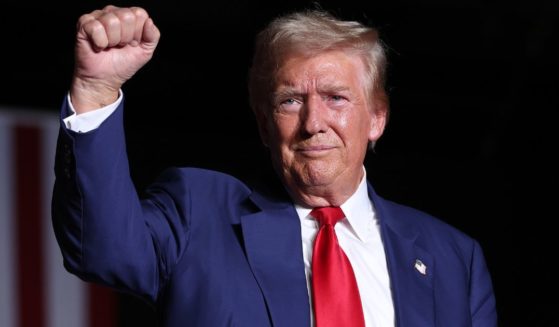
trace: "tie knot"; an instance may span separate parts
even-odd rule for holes
[[[321,226],[324,225],[330,225],[334,226],[338,221],[345,217],[345,215],[340,207],[317,207],[311,211],[310,215],[317,219]]]

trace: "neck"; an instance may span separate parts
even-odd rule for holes
[[[285,184],[288,192],[294,202],[304,207],[312,208],[316,207],[335,206],[340,206],[348,200],[356,191],[361,181],[364,177],[364,175],[360,175],[362,177],[351,183],[334,183],[327,185],[293,185]]]

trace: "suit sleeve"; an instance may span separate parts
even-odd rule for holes
[[[484,258],[481,247],[477,242],[474,242],[471,265],[470,296],[470,306],[472,317],[472,327],[497,327],[497,319],[496,304],[492,284],[491,277]]]
[[[66,269],[87,281],[96,282],[135,294],[151,302],[156,301],[159,292],[172,266],[187,244],[188,224],[184,211],[178,212],[175,204],[177,200],[164,191],[159,192],[157,201],[152,200],[140,201],[130,176],[123,125],[123,101],[116,111],[95,130],[82,134],[69,131],[61,124],[57,148],[55,167],[56,178],[53,194],[52,215],[55,234],[62,251]],[[67,100],[62,108],[63,116],[67,111]]]

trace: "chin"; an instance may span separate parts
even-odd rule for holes
[[[337,175],[335,173],[332,169],[315,169],[308,167],[298,174],[296,180],[298,180],[302,186],[311,187],[315,187],[326,186],[332,184],[336,178]]]

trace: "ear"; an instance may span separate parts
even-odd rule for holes
[[[384,131],[388,118],[388,106],[387,102],[381,99],[379,99],[374,101],[373,107],[371,111],[371,117],[369,134],[368,139],[372,142],[376,142],[380,138]]]
[[[260,137],[262,142],[265,147],[269,147],[269,138],[268,121],[268,117],[264,114],[263,109],[259,108],[255,108],[254,112],[256,119]]]

